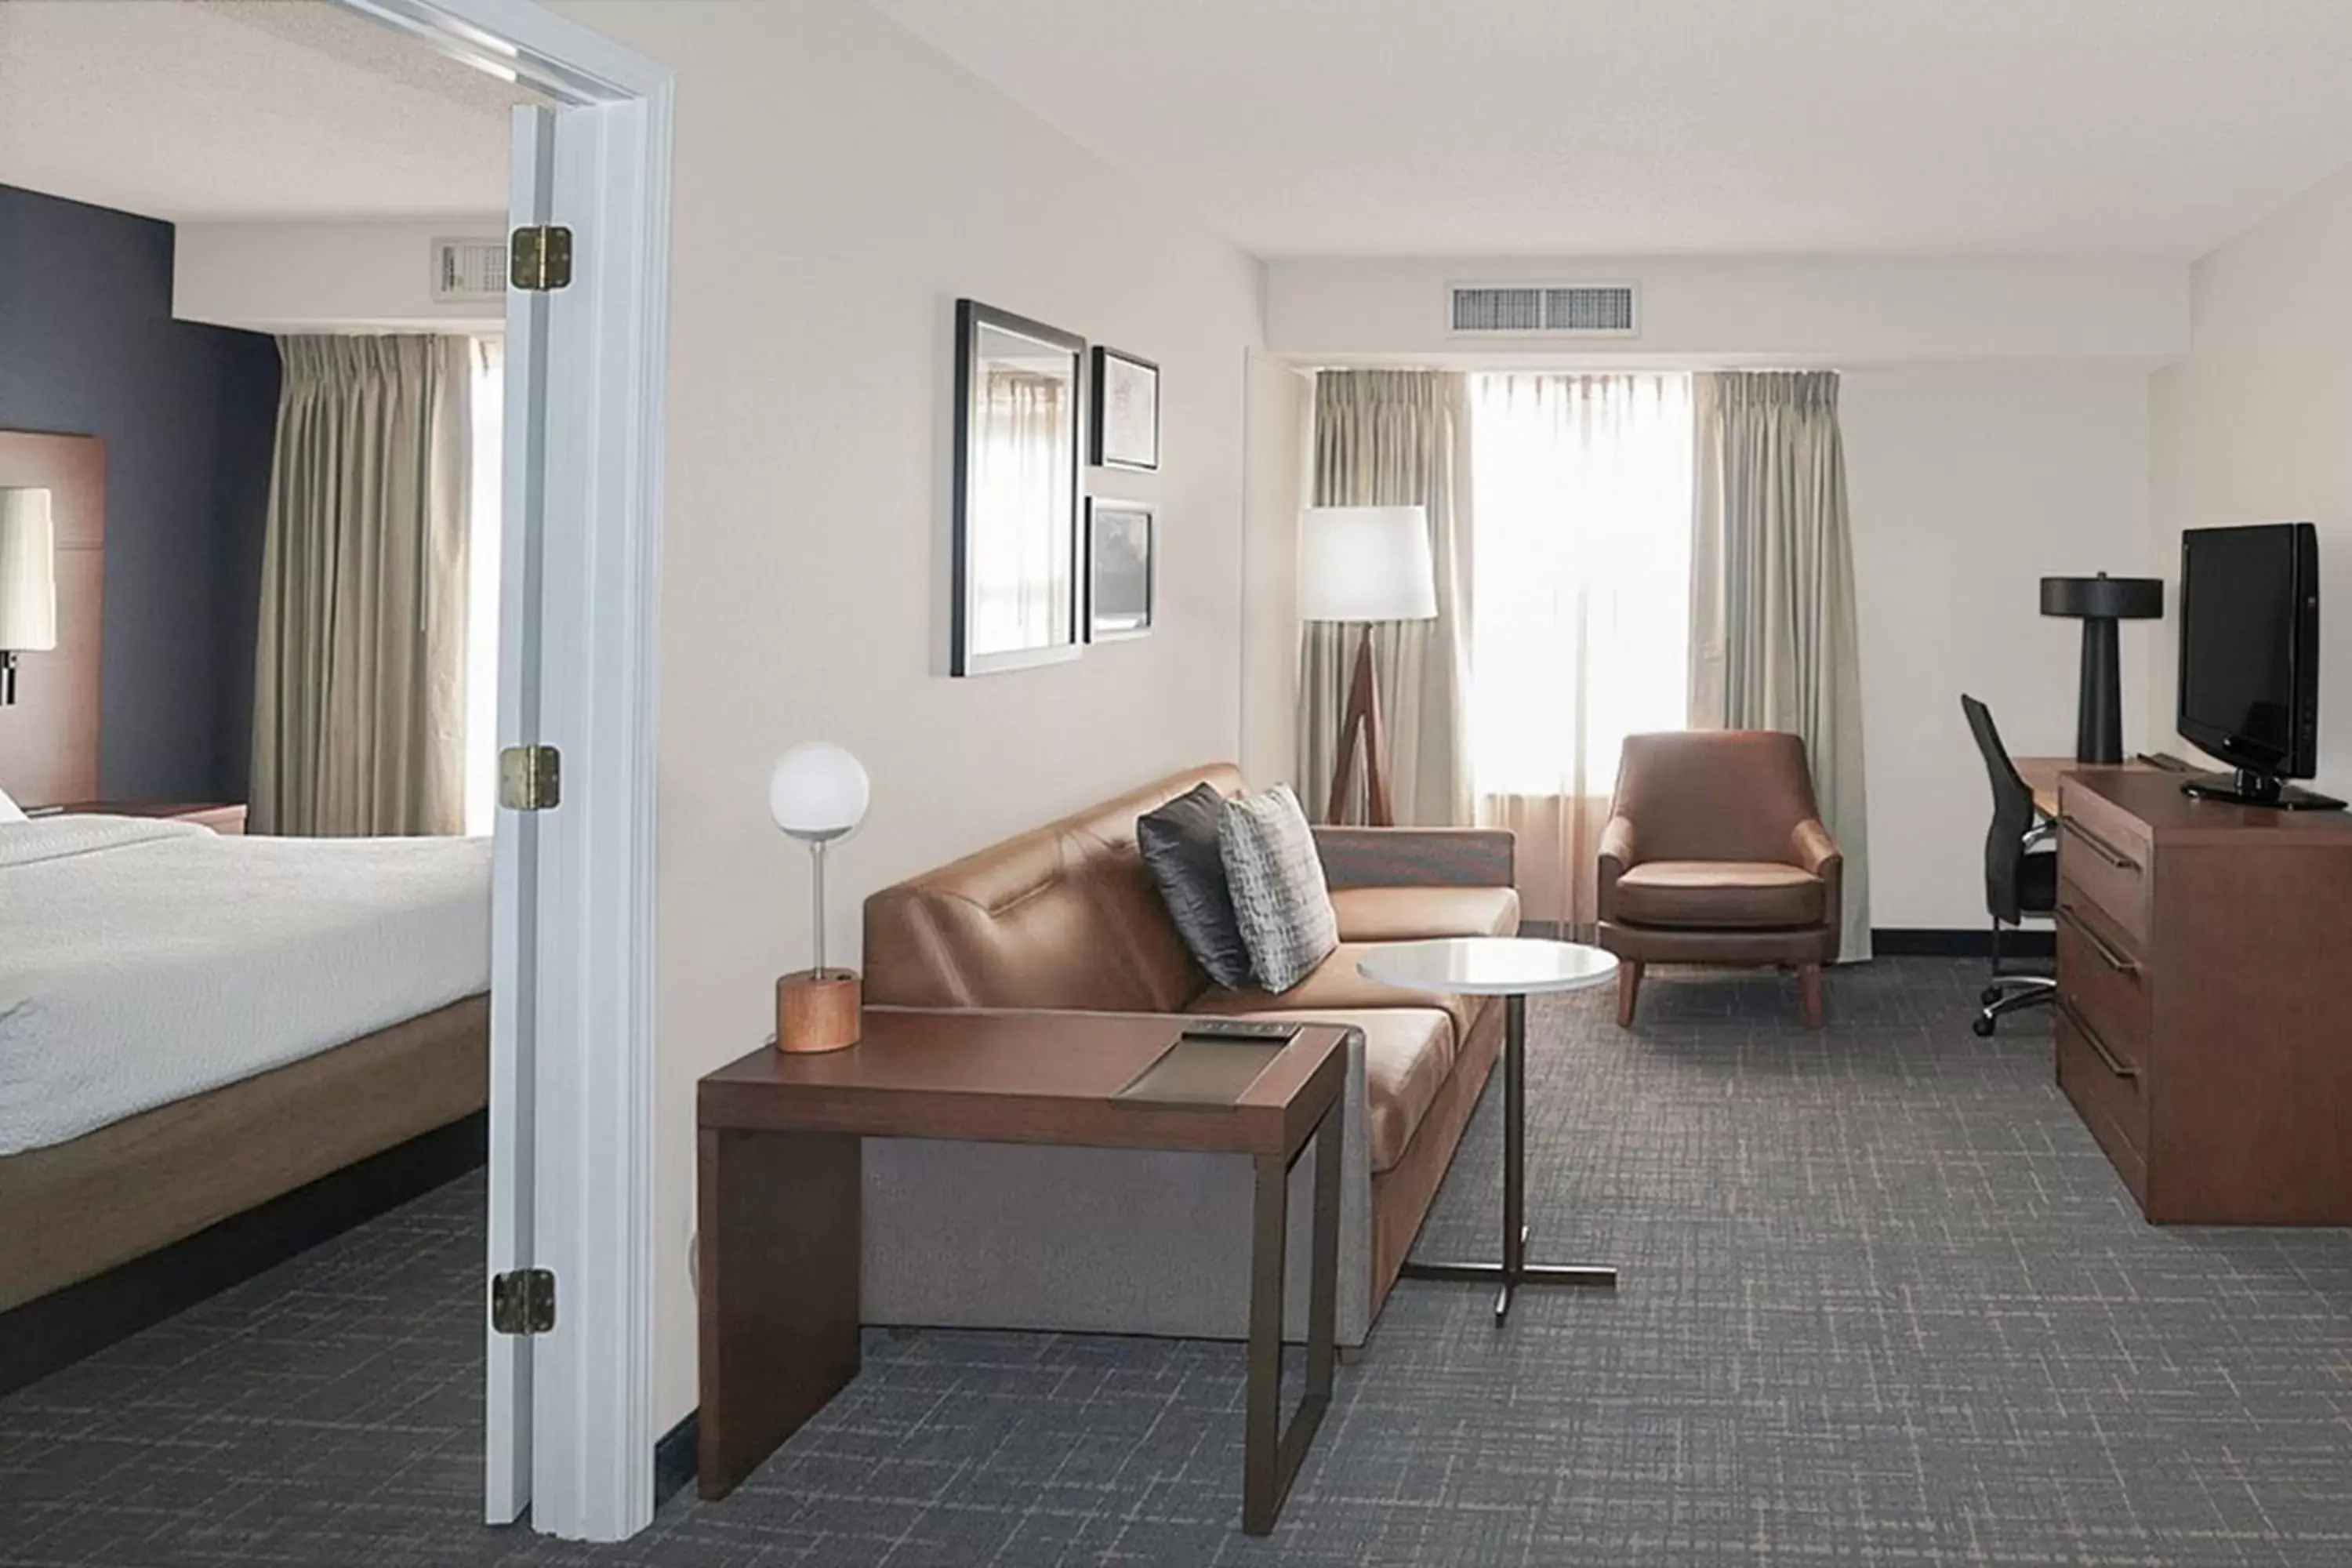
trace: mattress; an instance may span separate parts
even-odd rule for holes
[[[0,1156],[60,1143],[131,1115],[268,1071],[488,989],[490,845],[487,839],[304,839],[218,836],[192,824],[77,816],[0,826]]]

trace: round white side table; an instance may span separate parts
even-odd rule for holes
[[[1494,1315],[1498,1326],[1508,1313],[1515,1289],[1525,1284],[1615,1289],[1618,1276],[1614,1267],[1528,1263],[1526,1255],[1529,1231],[1524,1214],[1526,1002],[1529,994],[1584,989],[1610,983],[1618,970],[1618,959],[1595,946],[1538,939],[1487,936],[1384,944],[1371,948],[1357,965],[1365,977],[1403,988],[1437,994],[1495,994],[1504,997],[1506,1010],[1504,1183],[1500,1261],[1404,1262],[1401,1278],[1499,1283]]]

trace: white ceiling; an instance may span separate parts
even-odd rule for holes
[[[319,0],[0,0],[0,182],[166,219],[400,216],[500,212],[505,208],[507,110],[519,90]]]
[[[1790,254],[2203,253],[2352,157],[2352,0],[872,0],[877,6],[1108,161],[1168,189],[1243,245],[1264,255]]]

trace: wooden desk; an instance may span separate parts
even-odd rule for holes
[[[2060,813],[2059,787],[2062,777],[2068,773],[2088,774],[2104,773],[2162,771],[2137,760],[2113,765],[2083,763],[2071,757],[2014,757],[2012,763],[2020,775],[2032,789],[2036,808],[2054,820]]]
[[[703,1498],[723,1498],[860,1371],[862,1138],[875,1136],[1237,1153],[1255,1163],[1244,1466],[1244,1530],[1267,1534],[1328,1406],[1334,1375],[1340,1164],[1338,1110],[1347,1074],[1346,1027],[1308,1024],[1228,1101],[1184,1102],[1118,1098],[1120,1091],[1168,1051],[1189,1019],[1167,1016],[870,1009],[858,1045],[825,1055],[787,1055],[763,1046],[698,1083],[699,1360],[698,1489]],[[1306,1392],[1286,1430],[1278,1420],[1288,1173],[1310,1141],[1317,1149]]]

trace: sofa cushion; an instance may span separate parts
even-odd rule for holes
[[[1374,944],[1342,942],[1297,986],[1278,995],[1255,986],[1237,991],[1209,991],[1192,1000],[1189,1012],[1234,1016],[1271,1010],[1321,1016],[1334,1010],[1349,1011],[1397,1008],[1442,1010],[1453,1022],[1454,1045],[1467,1036],[1481,999],[1475,996],[1432,994],[1391,986],[1361,976],[1356,965]]]
[[[1219,828],[1224,796],[1213,785],[1205,783],[1136,820],[1137,839],[1142,859],[1188,949],[1213,983],[1231,989],[1247,985],[1252,978],[1252,957],[1236,920],[1222,857]]]
[[[1520,903],[1517,889],[1510,887],[1360,887],[1334,890],[1331,895],[1341,942],[1397,942],[1451,937],[1517,935],[1518,931]]]
[[[1342,1025],[1361,1030],[1365,1039],[1366,1127],[1370,1170],[1376,1174],[1392,1168],[1403,1156],[1428,1110],[1443,1089],[1457,1060],[1458,1047],[1449,1018],[1436,1008],[1410,1006],[1365,1009],[1326,1008],[1307,1010],[1278,1008],[1243,1015],[1291,1022]]]
[[[1797,867],[1775,862],[1657,860],[1643,862],[1626,869],[1617,879],[1614,919],[1630,924],[1678,928],[1775,929],[1816,926],[1825,918],[1826,889],[1821,879]]]
[[[1225,802],[1220,822],[1220,846],[1234,908],[1258,981],[1271,993],[1287,993],[1329,955],[1338,941],[1337,922],[1311,831],[1294,794],[1286,784]]]

